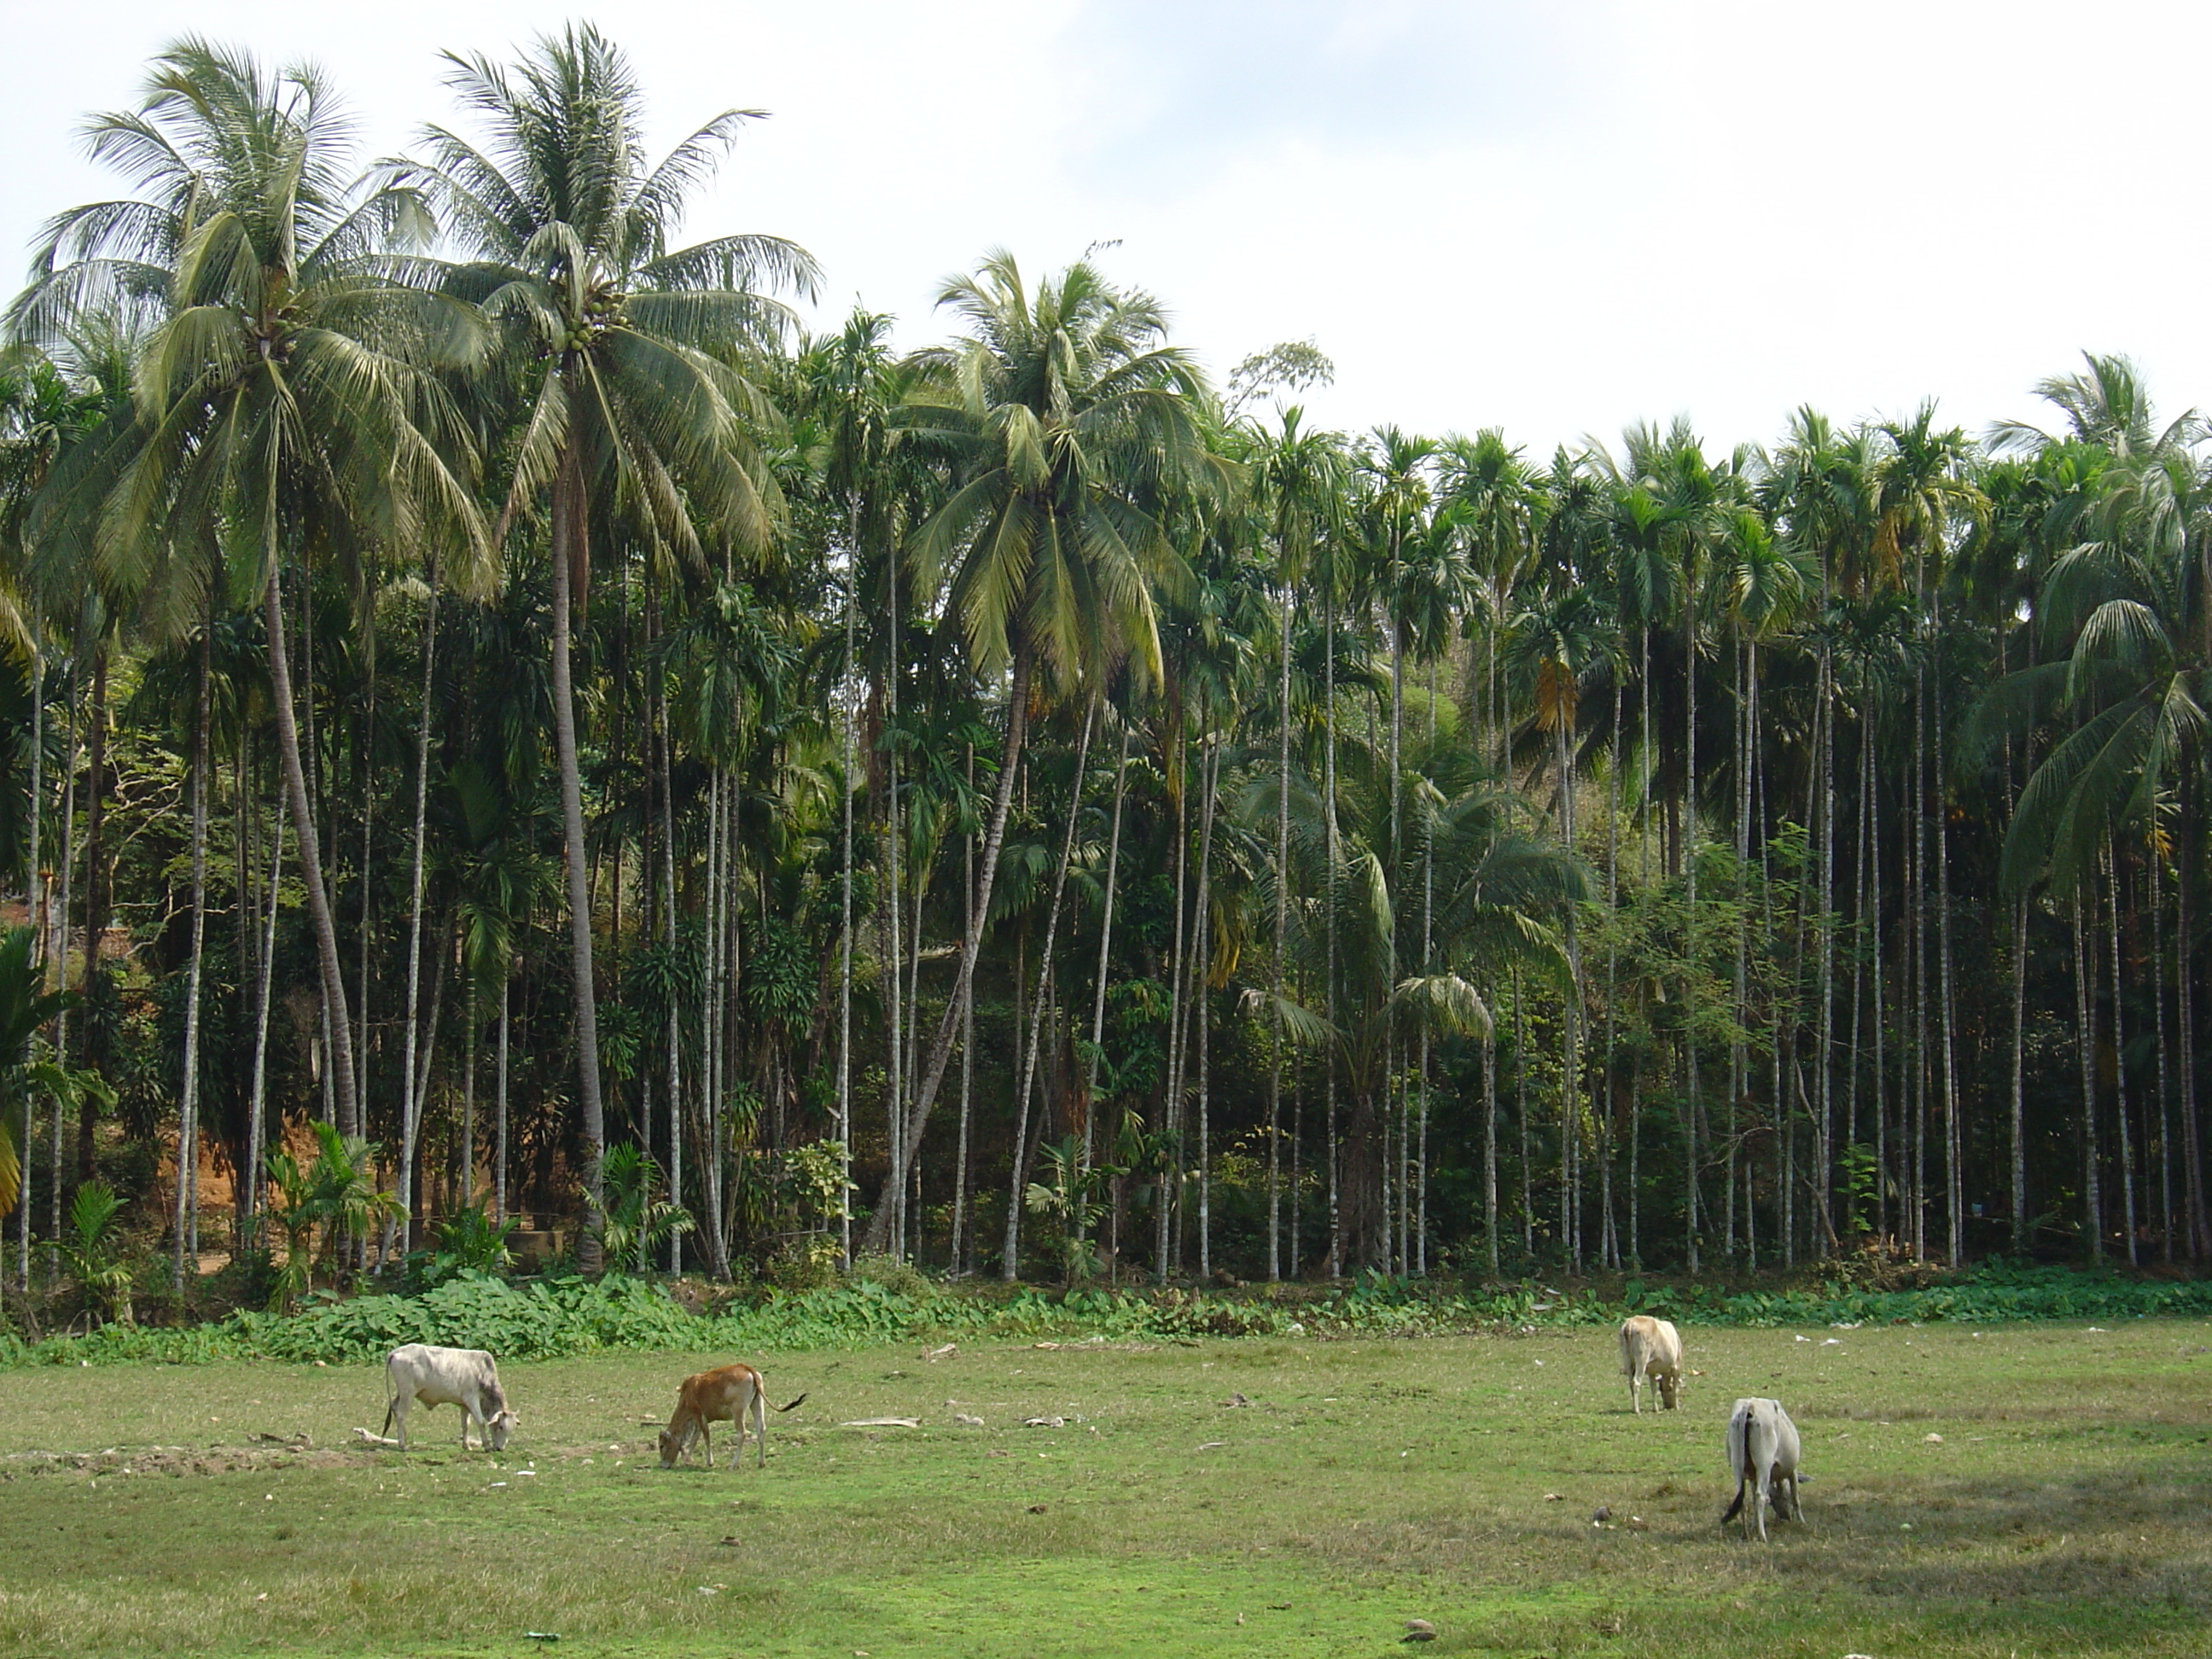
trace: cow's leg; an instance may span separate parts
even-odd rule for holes
[[[699,1426],[699,1433],[703,1452],[705,1468],[711,1470],[713,1466],[710,1425],[702,1419]]]
[[[753,1408],[757,1468],[765,1468],[765,1419],[766,1413],[764,1389],[757,1389],[754,1395]]]
[[[398,1449],[407,1449],[407,1419],[413,1402],[411,1395],[404,1389],[391,1401],[387,1412],[386,1431],[395,1430]]]

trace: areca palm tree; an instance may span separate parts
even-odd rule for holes
[[[76,316],[120,300],[161,313],[136,368],[134,430],[107,455],[93,579],[112,592],[152,596],[171,622],[206,615],[209,596],[221,583],[262,602],[283,771],[313,926],[340,1127],[353,1133],[362,1121],[334,921],[323,878],[295,719],[282,584],[286,568],[317,550],[356,572],[377,544],[443,544],[461,579],[481,573],[489,548],[471,491],[475,458],[434,375],[474,361],[483,340],[473,311],[394,278],[386,250],[428,229],[419,197],[402,187],[354,188],[346,177],[347,127],[319,70],[299,64],[270,75],[246,53],[188,38],[156,58],[140,108],[92,118],[87,148],[146,192],[138,199],[86,204],[51,222],[40,253],[40,277],[13,309],[18,329],[59,337]]]
[[[920,356],[933,382],[907,409],[907,429],[957,467],[960,481],[948,499],[916,532],[911,549],[917,592],[943,592],[975,672],[988,683],[1006,676],[1009,698],[1000,769],[954,987],[934,1036],[863,1249],[884,1250],[895,1205],[941,1085],[971,983],[1037,682],[1095,693],[1109,663],[1123,655],[1155,679],[1161,664],[1152,587],[1175,562],[1150,501],[1162,485],[1202,489],[1223,471],[1207,448],[1199,416],[1205,383],[1187,355],[1165,342],[1165,314],[1149,295],[1115,289],[1095,266],[1081,261],[1030,290],[1012,256],[1002,252],[945,286],[939,299],[967,325],[965,337]]]
[[[484,129],[480,143],[435,126],[428,131],[428,161],[392,165],[391,179],[420,186],[442,215],[446,234],[468,258],[453,284],[505,326],[515,374],[528,400],[502,524],[543,497],[550,522],[553,698],[562,807],[586,1206],[599,1214],[605,1129],[571,635],[589,584],[591,538],[618,520],[641,539],[701,563],[714,536],[756,547],[767,538],[775,494],[746,438],[746,418],[767,413],[763,397],[741,368],[747,355],[782,335],[789,316],[763,287],[813,291],[812,258],[784,239],[741,234],[672,247],[684,206],[756,111],[724,111],[652,165],[643,147],[643,94],[623,52],[586,24],[538,40],[515,66],[449,54],[449,84]]]

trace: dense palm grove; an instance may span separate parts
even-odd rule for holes
[[[0,942],[10,1278],[88,1241],[112,1191],[185,1275],[204,1243],[312,1273],[315,1251],[340,1268],[556,1217],[579,1264],[767,1271],[866,1252],[963,1273],[1273,1277],[1656,1267],[1733,1272],[1869,1248],[1955,1260],[1999,1251],[2170,1263],[2209,1253],[2193,1044],[2207,896],[2199,678],[2212,652],[2212,481],[2196,420],[2160,426],[2130,365],[2105,358],[2040,387],[2051,422],[1970,438],[1932,415],[1844,429],[1807,410],[1771,447],[1710,455],[1684,424],[1534,460],[1503,437],[1319,431],[1295,404],[1329,369],[1310,346],[1278,346],[1211,387],[1152,299],[1083,262],[1040,280],[1000,253],[943,289],[944,345],[901,356],[877,315],[809,337],[787,307],[817,282],[803,250],[752,234],[678,246],[682,209],[743,127],[731,112],[656,162],[640,146],[641,94],[617,50],[580,28],[501,62],[451,59],[461,121],[363,172],[322,77],[187,40],[155,62],[141,106],[87,124],[126,192],[55,216],[9,319],[0,852],[25,922]]]

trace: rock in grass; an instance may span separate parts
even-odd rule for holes
[[[1413,1619],[1406,1621],[1407,1634],[1400,1639],[1405,1643],[1423,1643],[1436,1640],[1437,1632],[1432,1624],[1425,1620]]]

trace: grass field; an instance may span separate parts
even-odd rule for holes
[[[2075,1325],[1685,1332],[1692,1376],[1679,1413],[1632,1417],[1607,1332],[1395,1341],[967,1346],[934,1363],[911,1349],[759,1356],[776,1401],[810,1391],[799,1410],[772,1419],[767,1468],[659,1471],[647,1417],[664,1415],[681,1375],[739,1355],[624,1354],[501,1368],[523,1424],[505,1455],[458,1452],[453,1410],[416,1415],[411,1454],[355,1448],[349,1429],[381,1424],[380,1377],[374,1370],[258,1364],[18,1370],[0,1375],[0,1643],[5,1652],[763,1655],[1382,1655],[1417,1617],[1436,1626],[1431,1653],[1907,1656],[2203,1655],[2212,1638],[2212,1328],[2203,1322],[2132,1322],[2111,1332]],[[1762,1547],[1714,1524],[1730,1489],[1718,1449],[1729,1402],[1743,1393],[1781,1397],[1804,1432],[1807,1520]],[[840,1427],[848,1419],[915,1416],[917,1429]]]

